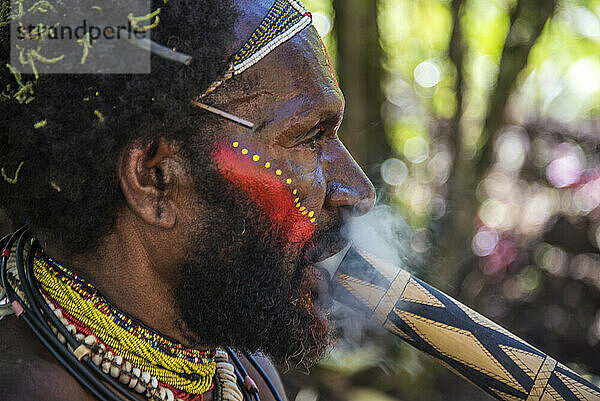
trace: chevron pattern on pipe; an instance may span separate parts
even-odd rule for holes
[[[600,401],[600,389],[565,366],[497,324],[405,271],[382,260],[361,249],[350,248],[331,282],[331,288],[334,298],[375,320],[386,329],[420,350],[428,354],[456,373],[479,387],[497,399],[508,401]]]

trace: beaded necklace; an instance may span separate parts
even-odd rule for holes
[[[181,399],[195,399],[194,395],[199,395],[211,389],[216,367],[214,359],[215,350],[201,351],[187,348],[175,341],[164,337],[116,309],[92,286],[82,278],[69,271],[45,255],[38,253],[34,261],[34,273],[42,293],[55,313],[74,335],[84,336],[86,344],[93,346],[97,353],[92,352],[92,360],[107,373],[123,381],[127,380],[130,387],[141,393],[161,390],[167,394]],[[133,378],[137,379],[133,387],[131,382]]]

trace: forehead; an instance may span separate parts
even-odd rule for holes
[[[223,91],[215,91],[220,95],[227,96],[223,103],[232,103],[237,107],[248,108],[251,116],[257,114],[251,110],[256,107],[264,107],[266,103],[278,103],[279,112],[286,107],[294,109],[296,113],[301,112],[298,108],[316,107],[318,103],[328,104],[343,108],[343,98],[334,78],[332,70],[321,40],[316,30],[310,25],[272,51],[256,64],[224,85]],[[273,4],[273,0],[242,0],[237,3],[240,15],[235,27],[235,39],[232,44],[230,54],[237,52],[256,29]]]

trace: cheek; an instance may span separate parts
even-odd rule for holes
[[[298,195],[288,181],[283,172],[261,157],[249,152],[241,145],[234,147],[228,140],[217,143],[213,152],[213,158],[222,176],[247,196],[258,206],[258,210],[273,224],[274,228],[284,239],[289,244],[300,248],[310,239],[315,230],[313,212],[308,213],[304,207],[297,206]]]

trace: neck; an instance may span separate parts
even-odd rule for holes
[[[70,256],[66,253],[45,244],[46,253],[75,273],[79,274],[101,292],[107,300],[117,307],[160,333],[191,347],[198,348],[206,348],[194,335],[184,328],[174,303],[174,287],[176,283],[176,269],[177,261],[172,259],[169,250],[153,248],[157,237],[151,233],[145,236],[139,218],[127,212],[128,216],[118,219],[125,224],[118,224],[110,235],[102,239],[100,246],[92,253]],[[163,255],[156,257],[157,250]]]

